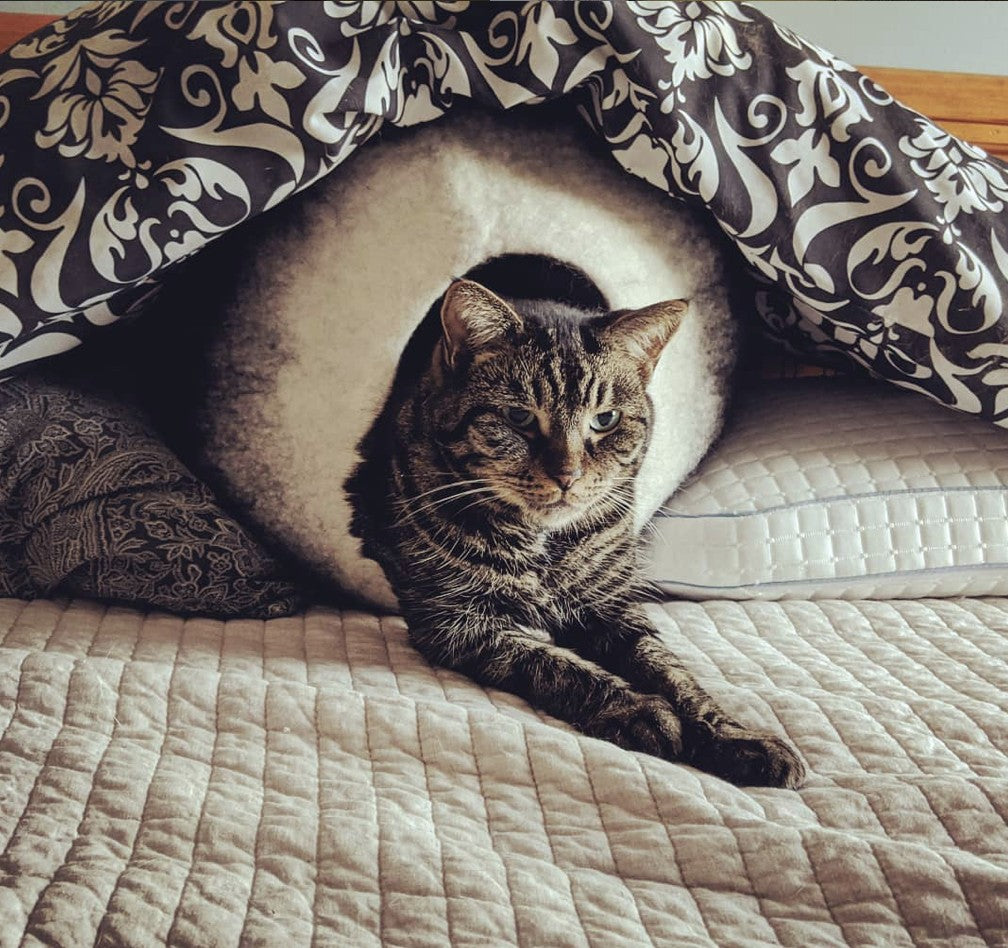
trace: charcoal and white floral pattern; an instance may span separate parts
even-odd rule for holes
[[[31,36],[0,58],[0,370],[6,374],[100,334],[105,325],[143,306],[170,265],[330,172],[385,124],[409,125],[433,120],[466,99],[496,110],[569,96],[623,167],[670,195],[707,209],[763,283],[756,308],[791,349],[842,357],[948,405],[1008,425],[1008,216],[1008,174],[1004,165],[901,105],[857,70],[742,4],[706,2],[342,2],[95,3]]]

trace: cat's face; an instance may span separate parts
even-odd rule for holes
[[[585,321],[581,314],[561,306],[538,303],[514,308],[478,285],[459,280],[448,293],[443,314],[445,333],[441,346],[438,390],[430,405],[436,436],[460,482],[472,480],[475,501],[490,494],[519,512],[526,522],[551,532],[602,509],[632,510],[633,480],[647,446],[652,409],[646,390],[653,366],[685,308],[680,302]]]

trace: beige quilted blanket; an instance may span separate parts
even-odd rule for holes
[[[666,636],[708,686],[743,718],[787,731],[810,763],[811,777],[802,792],[738,789],[702,774],[581,737],[503,694],[486,692],[455,674],[432,670],[409,648],[401,620],[319,610],[289,621],[195,621],[88,604],[1,600],[0,628],[0,945],[592,945],[1008,945],[1008,662],[1008,600],[671,604],[654,608]]]

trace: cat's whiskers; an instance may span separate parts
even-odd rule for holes
[[[394,505],[402,506],[411,504],[417,501],[436,494],[464,487],[476,485],[487,485],[491,484],[490,480],[486,478],[470,478],[472,479],[457,480],[444,484],[438,485],[434,487],[416,494],[398,499],[393,501]]]
[[[447,497],[436,499],[427,503],[421,510],[433,510],[444,506],[449,503],[471,496],[476,495],[484,496],[490,494],[495,494],[495,487],[489,486],[481,486],[458,492]]]
[[[450,575],[455,576],[460,568],[464,573],[468,560],[464,550],[457,556],[458,547],[472,546],[472,538],[460,531],[449,521],[442,519],[433,523],[433,531],[429,529],[429,524],[422,527],[418,524],[414,524],[418,532],[409,545],[411,564],[416,565],[432,564],[436,567],[442,567],[447,564],[454,565]]]
[[[444,511],[438,509],[449,503],[476,494],[480,495],[479,500],[473,502],[464,509],[468,508],[493,495],[493,491],[487,487],[479,490],[470,491],[447,498],[442,503],[430,503],[414,509],[406,509],[400,518],[393,522],[393,526],[401,526],[409,522],[415,522],[417,518],[425,514],[430,515],[435,521],[436,529],[441,530],[445,528],[436,522],[439,521],[446,526],[452,521],[444,515]]]
[[[613,486],[606,498],[612,501],[619,511],[624,515],[632,512],[635,499],[633,490],[628,490],[622,485],[617,484]]]
[[[636,479],[630,475],[613,481],[611,495],[616,498],[624,514],[632,514],[636,498],[633,488]],[[644,522],[641,529],[641,534],[645,533],[656,541],[660,541],[662,536],[658,528],[653,521],[653,517],[659,514],[672,512],[668,506],[663,505],[658,507],[653,516]]]
[[[484,502],[485,496],[481,496],[460,509],[456,512],[460,515],[464,513],[474,507]],[[496,494],[495,490],[490,492],[495,495]]]
[[[646,520],[642,527],[641,532],[645,533],[655,541],[660,541],[662,538],[660,533],[651,520]]]
[[[396,501],[395,505],[401,509],[401,516],[394,522],[394,526],[400,526],[408,520],[412,520],[423,513],[438,515],[438,508],[455,501],[474,495],[491,495],[495,493],[495,488],[488,482],[481,484],[478,483],[487,479],[480,479],[453,485],[444,485],[455,487],[456,492],[443,497],[436,497],[430,501],[426,499],[435,491],[428,491],[422,494]],[[459,490],[458,488],[465,488],[467,484],[478,484],[479,486]]]

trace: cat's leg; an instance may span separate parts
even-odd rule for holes
[[[581,654],[628,681],[634,688],[663,696],[678,713],[683,729],[683,759],[700,768],[742,785],[764,785],[796,788],[804,781],[805,768],[797,754],[784,740],[741,724],[727,715],[713,698],[702,689],[682,663],[660,640],[656,629],[640,605],[632,605],[607,616],[594,616],[564,640]]]
[[[420,620],[406,612],[411,642],[430,662],[462,672],[482,684],[499,688],[521,696],[535,706],[575,726],[584,733],[610,741],[624,747],[672,760],[682,759],[682,725],[672,705],[660,695],[639,693],[627,681],[569,650],[514,626],[506,619],[473,614],[473,610],[466,610],[455,620]]]

